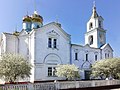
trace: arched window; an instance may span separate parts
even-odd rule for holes
[[[93,43],[93,35],[89,36],[89,44],[92,45]]]
[[[99,27],[101,28],[102,27],[101,22],[100,20],[99,22]]]
[[[37,24],[37,28],[40,28],[39,24],[38,26]]]
[[[75,52],[75,60],[78,60],[78,54],[79,53]]]
[[[97,55],[95,55],[95,61],[97,61],[98,57],[97,59]]]
[[[86,61],[88,61],[88,54],[86,54]]]
[[[92,21],[89,25],[89,29],[93,28],[93,24]]]

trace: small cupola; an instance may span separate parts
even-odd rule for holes
[[[32,19],[32,29],[36,29],[41,27],[43,24],[43,17],[38,14],[37,11],[34,11],[34,15],[33,13],[31,17]]]
[[[29,16],[27,15],[23,17],[23,29],[27,31],[28,32],[32,31],[31,30],[32,18]]]

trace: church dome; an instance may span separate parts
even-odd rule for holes
[[[43,21],[43,17],[39,15],[38,15],[37,11],[34,11],[34,13],[31,17],[33,22],[38,22],[42,23]]]
[[[23,21],[26,22],[31,22],[32,20],[33,19],[29,16],[27,15],[23,17]]]

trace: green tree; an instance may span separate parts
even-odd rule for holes
[[[115,79],[116,79],[120,78],[120,58],[111,58],[109,59],[101,60],[92,65],[92,76],[96,77],[100,76],[101,77],[105,76],[103,77],[107,77],[111,76]]]
[[[67,80],[72,80],[78,78],[80,78],[79,71],[79,70],[75,65],[71,65],[68,64],[64,65],[59,65],[56,69],[56,75],[59,77],[66,77]]]
[[[32,67],[30,63],[21,56],[16,54],[12,54],[8,53],[10,54],[3,54],[0,59],[1,59],[0,62],[0,77],[6,81],[9,82],[16,82],[14,81],[20,78],[22,79],[30,76],[32,74],[30,72]]]

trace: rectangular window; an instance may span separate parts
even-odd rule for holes
[[[78,53],[75,53],[75,60],[78,60]]]
[[[48,67],[48,75],[49,77],[53,76],[57,76],[55,75],[56,71],[56,68],[54,67]]]
[[[105,53],[105,60],[107,57],[107,53]]]
[[[29,55],[29,48],[27,48],[27,55]]]
[[[101,21],[99,21],[99,26],[101,29]]]
[[[48,67],[48,76],[52,76],[52,67]]]
[[[54,39],[53,43],[53,47],[56,48],[57,48],[57,39]]]
[[[95,61],[97,61],[97,55],[95,55]]]
[[[108,57],[109,59],[109,55],[108,53]]]
[[[88,61],[88,54],[86,54],[86,61]]]
[[[52,39],[50,38],[48,38],[48,47],[51,48],[52,48]]]

